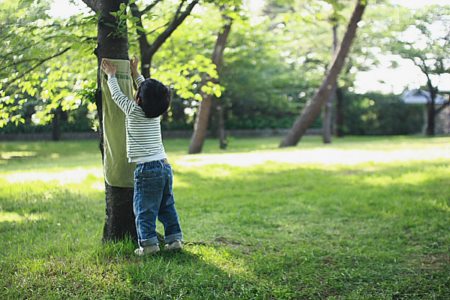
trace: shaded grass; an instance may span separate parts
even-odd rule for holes
[[[449,222],[450,186],[450,159],[381,164],[373,162],[356,165],[305,165],[271,162],[243,167],[215,164],[198,167],[189,167],[177,164],[187,146],[187,140],[169,140],[165,145],[175,166],[175,195],[187,245],[184,252],[173,254],[165,253],[142,259],[131,256],[134,246],[130,241],[104,245],[100,243],[104,214],[104,206],[100,160],[95,141],[53,143],[5,143],[0,146],[2,157],[0,180],[0,288],[0,298],[155,299],[284,299],[319,298],[446,299],[450,293]],[[326,147],[340,149],[434,149],[449,145],[450,138],[429,139],[400,137],[380,138],[346,138]],[[290,149],[276,150],[278,139],[235,139],[229,152],[247,152],[256,149],[273,152],[274,158]],[[80,168],[88,171],[77,173],[81,178],[66,179],[63,183],[45,174]],[[322,147],[318,138],[309,137],[298,146],[310,149]],[[20,181],[21,172],[36,172],[36,178]],[[217,152],[213,141],[207,141],[206,153]],[[20,152],[35,152],[21,159]]]

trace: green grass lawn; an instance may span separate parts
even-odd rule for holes
[[[188,139],[166,140],[166,148],[175,172],[175,195],[186,242],[185,251],[178,253],[162,253],[151,257],[139,258],[133,256],[134,245],[128,241],[112,244],[101,244],[101,236],[105,212],[103,180],[100,155],[96,141],[46,142],[13,142],[0,144],[0,299],[322,299],[450,299],[450,138],[392,137],[350,137],[338,140],[330,145],[323,145],[319,137],[307,137],[295,148],[277,149],[279,138],[249,139],[232,139],[228,151],[217,150],[217,141],[208,141],[203,155],[185,156]]]

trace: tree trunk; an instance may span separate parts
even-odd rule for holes
[[[338,87],[336,89],[336,123],[335,128],[337,137],[343,137],[344,135],[344,118],[345,120],[344,113],[344,100],[342,88]]]
[[[136,24],[138,29],[136,29],[138,36],[139,47],[141,60],[140,59],[141,65],[140,63],[141,69],[141,74],[146,78],[150,78],[150,74],[151,60],[152,56],[150,52],[151,45],[149,43],[147,39],[146,33],[141,31],[141,28],[143,28],[142,17],[141,13],[135,3],[130,4],[130,9],[133,17],[137,18]]]
[[[332,129],[332,109],[334,100],[336,97],[336,91],[337,83],[333,84],[333,89],[329,98],[324,107],[323,118],[323,124],[322,137],[324,143],[331,143]],[[332,51],[334,57],[337,51],[338,45],[338,41],[337,32],[338,28],[337,21],[333,19],[334,23],[332,28],[333,44]]]
[[[98,59],[98,70],[96,100],[100,125],[100,148],[103,156],[103,139],[102,104],[100,69],[101,62],[103,58],[107,58],[128,60],[128,41],[126,28],[121,28],[121,32],[118,32],[118,27],[117,20],[109,13],[118,11],[121,3],[127,3],[127,0],[102,0],[97,2],[98,12],[99,16],[98,23],[98,44],[95,52]],[[103,234],[103,241],[120,240],[128,236],[136,241],[136,232],[133,211],[133,188],[126,188],[110,186],[105,181],[106,212],[106,216]],[[122,134],[121,131],[116,134]]]
[[[195,154],[201,152],[206,137],[210,113],[212,101],[212,96],[201,91],[202,98],[197,115],[195,122],[194,129],[189,148],[189,154]],[[218,74],[220,74],[220,70],[222,66],[223,54],[227,39],[231,28],[232,20],[228,19],[221,31],[218,35],[215,45],[212,57],[212,62],[215,64]],[[206,84],[208,78],[205,78],[202,83],[202,85]]]
[[[323,143],[327,144],[331,143],[332,127],[332,118],[333,104],[334,100],[336,97],[336,86],[334,86],[331,93],[329,98],[326,102],[324,106],[323,113],[322,134],[322,137]]]
[[[119,29],[119,24],[116,18],[109,13],[119,11],[121,4],[129,5],[129,0],[81,0],[98,15],[98,45],[94,52],[98,59],[97,88],[95,97],[100,125],[99,130],[100,145],[99,145],[103,161],[104,155],[104,133],[102,115],[103,117],[100,69],[101,62],[103,58],[107,58],[128,60],[128,41],[126,24]],[[128,236],[135,240],[137,239],[133,211],[133,188],[126,188],[110,186],[105,181],[106,215],[103,236],[103,241],[116,240],[120,240]],[[141,55],[141,69],[142,73],[146,78],[150,77],[150,71],[151,61],[153,56],[159,48],[184,20],[190,13],[199,0],[192,0],[183,12],[180,11],[186,1],[181,1],[173,20],[163,33],[158,36],[153,44],[148,43],[145,32],[138,30]],[[138,25],[142,27],[141,13],[151,11],[149,10],[160,1],[156,1],[146,7],[143,12],[139,12],[135,3],[130,4],[132,14],[139,19]]]
[[[150,70],[152,61],[152,57],[145,51],[141,51],[141,73],[144,77],[145,78],[150,78],[151,74],[150,75]]]
[[[434,115],[435,107],[433,99],[432,102],[427,103],[427,120],[426,135],[431,137],[435,135],[435,113]]]
[[[228,144],[226,135],[224,115],[223,106],[221,102],[216,100],[216,105],[217,119],[218,129],[219,145],[220,149],[224,150],[226,149]]]
[[[212,95],[204,94],[206,93],[201,92],[202,98],[197,114],[194,126],[194,131],[191,140],[188,153],[192,154],[201,153],[203,145],[206,137],[209,120],[210,113],[212,102]]]
[[[435,115],[436,117],[435,110],[435,101],[437,94],[437,89],[433,86],[429,77],[427,73],[426,75],[428,80],[427,79],[427,84],[430,94],[430,102],[427,102],[427,120],[426,135],[431,137],[435,135]]]
[[[53,110],[52,129],[52,140],[55,141],[59,141],[61,138],[61,113],[62,111],[61,106],[58,106],[57,108]]]
[[[329,98],[335,84],[338,76],[344,64],[345,59],[349,52],[352,42],[356,35],[357,25],[361,19],[366,6],[365,1],[363,5],[362,0],[358,0],[340,47],[334,59],[330,69],[326,77],[311,101],[309,101],[299,117],[297,118],[288,134],[280,144],[280,147],[296,146],[299,141],[313,121],[315,120],[320,113],[323,105]]]

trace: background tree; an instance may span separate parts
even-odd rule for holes
[[[204,141],[206,137],[210,115],[211,108],[213,99],[211,93],[208,93],[208,88],[207,83],[213,79],[204,77],[202,81],[201,88],[202,101],[200,103],[195,122],[194,129],[189,148],[189,154],[193,154],[200,153],[202,149]],[[224,23],[223,26],[219,32],[214,47],[213,53],[211,59],[216,68],[217,73],[220,74],[220,69],[222,68],[223,60],[223,55],[231,28],[233,19],[230,16],[226,15],[226,12],[222,11],[222,19]],[[216,78],[214,83],[217,83],[217,76]],[[226,8],[222,8],[223,11]]]
[[[331,143],[332,127],[332,111],[333,103],[338,97],[337,92],[337,88],[338,80],[337,80],[333,87],[332,91],[328,100],[324,106],[323,115],[322,138],[324,143]],[[338,23],[339,17],[338,19],[339,1],[332,1],[331,4],[333,6],[333,10],[331,16],[329,17],[329,21],[332,28],[332,56],[337,55],[338,43]]]
[[[450,73],[450,6],[431,6],[412,14],[403,15],[401,24],[398,29],[392,32],[392,37],[386,47],[391,53],[412,61],[417,68],[426,76],[426,88],[431,96],[427,104],[427,119],[426,134],[433,137],[435,133],[435,120],[436,116],[448,103],[437,109],[435,101],[438,91],[437,83],[442,75]]]
[[[330,41],[333,41],[333,30],[329,30],[333,23],[340,24],[348,23],[354,6],[354,1],[339,0],[314,1],[290,0],[273,0],[268,2],[265,8],[265,13],[269,16],[271,21],[270,32],[276,32],[277,45],[282,56],[281,60],[283,61],[299,74],[303,74],[300,78],[289,75],[301,84],[296,92],[292,94],[293,100],[298,106],[298,111],[304,108],[307,100],[313,97],[315,92],[320,86],[324,76],[332,61]],[[386,19],[374,13],[382,8],[385,13],[384,4],[370,4],[375,8],[369,11],[371,26],[358,27],[360,38],[356,37],[352,44],[352,53],[347,57],[343,68],[336,82],[336,107],[330,111],[328,120],[325,113],[318,117],[311,126],[317,128],[327,123],[331,133],[331,122],[333,118],[337,124],[333,128],[341,137],[346,129],[344,122],[344,107],[350,103],[344,103],[345,95],[354,91],[356,73],[366,71],[378,64],[376,57],[376,46],[379,40],[386,37],[378,32],[382,29],[386,31],[386,27],[382,27],[382,21]],[[341,36],[345,34],[344,25],[336,29],[336,35]],[[301,43],[298,42],[298,36],[302,36]],[[293,118],[291,123],[285,127],[292,126]],[[371,25],[376,22],[376,26]]]
[[[351,44],[356,35],[357,24],[361,19],[366,7],[366,2],[358,0],[344,36],[340,45],[340,47],[322,84],[314,96],[304,109],[299,117],[295,122],[289,133],[280,144],[280,147],[295,146],[306,131],[306,130],[320,113],[321,107],[328,99],[334,86],[338,75],[343,67],[345,59],[350,49]]]

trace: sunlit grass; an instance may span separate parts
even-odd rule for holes
[[[207,140],[205,154],[190,156],[186,155],[188,140],[166,140],[166,148],[175,172],[175,197],[187,244],[184,252],[173,254],[165,253],[142,259],[132,255],[135,246],[130,241],[102,244],[101,239],[104,216],[104,189],[100,155],[96,141],[8,143],[0,144],[0,299],[32,298],[123,299],[237,299],[383,298],[445,299],[449,293],[450,251],[450,183],[450,138],[391,137],[338,139],[331,145],[323,145],[318,137],[307,137],[295,148],[277,149],[279,139],[232,139],[228,151],[217,150],[217,141]]]
[[[37,182],[41,181],[46,182],[54,181],[61,185],[72,183],[80,183],[86,180],[90,176],[95,178],[100,179],[103,175],[100,168],[77,168],[62,171],[57,169],[53,170],[48,169],[47,171],[23,171],[15,172],[9,171],[2,176],[10,183],[19,183],[37,181]]]
[[[39,214],[29,214],[21,215],[17,213],[13,212],[0,212],[0,223],[5,222],[13,222],[17,223],[24,222],[30,222],[43,219],[45,217]]]

